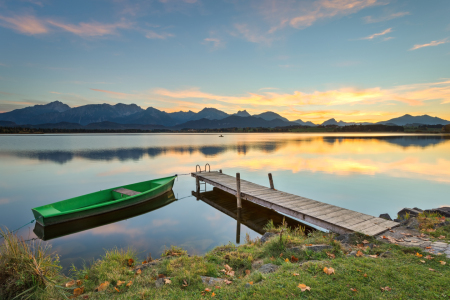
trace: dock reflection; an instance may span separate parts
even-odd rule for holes
[[[128,219],[159,209],[177,200],[172,190],[160,196],[142,203],[119,210],[85,218],[79,220],[69,221],[64,223],[48,226],[43,226],[37,223],[37,221],[33,231],[37,237],[45,241],[72,234],[87,230]]]
[[[214,187],[212,191],[208,191],[199,193],[192,191],[192,195],[225,214],[233,218],[237,221],[236,236],[236,243],[240,243],[240,225],[242,224],[262,235],[266,232],[265,226],[271,219],[276,227],[277,226],[281,225],[284,219],[288,226],[293,229],[301,226],[305,228],[305,232],[308,233],[315,230],[314,228],[306,224],[300,222],[294,219],[267,208],[245,200],[242,201],[242,209],[237,209],[237,201],[235,196]]]

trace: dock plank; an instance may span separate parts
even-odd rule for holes
[[[265,207],[276,210],[289,216],[299,219],[329,230],[339,233],[361,232],[371,236],[379,234],[391,228],[398,226],[398,223],[386,220],[333,205],[288,193],[250,182],[251,181],[241,179],[240,183],[241,193],[241,199],[252,202]],[[191,177],[198,177],[198,179],[214,186],[235,196],[237,187],[236,178],[223,173],[215,172],[199,172],[197,173],[191,173]],[[233,212],[237,210],[235,204],[226,205],[226,208]]]

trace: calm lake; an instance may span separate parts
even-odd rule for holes
[[[209,162],[212,171],[222,169],[225,174],[234,175],[239,171],[242,179],[269,186],[267,174],[272,172],[276,189],[376,216],[388,212],[393,218],[402,207],[433,208],[450,204],[450,136],[437,135],[341,134],[266,134],[226,134],[222,139],[216,134],[136,134],[6,135],[0,136],[0,225],[13,230],[34,219],[31,208],[104,189],[166,176],[193,172],[197,163],[203,167]],[[134,247],[144,258],[149,252],[157,258],[166,247],[177,245],[187,249],[190,254],[202,254],[218,245],[236,242],[236,220],[224,209],[219,210],[207,203],[235,203],[235,199],[213,191],[211,186],[201,186],[207,201],[198,200],[190,194],[195,190],[195,180],[189,176],[180,176],[175,183],[172,193],[130,209],[96,218],[60,225],[51,231],[43,233],[45,239],[60,256],[62,265],[66,268],[73,264],[78,266],[97,258],[104,253],[104,249]],[[242,210],[247,210],[246,220],[241,220],[240,241],[248,234],[253,238],[263,233],[263,224],[271,218],[278,222],[284,217],[272,211],[247,204]],[[43,229],[31,224],[18,231],[26,239],[37,237],[33,230],[42,233]],[[297,221],[289,219],[288,223],[296,225]]]

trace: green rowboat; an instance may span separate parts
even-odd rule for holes
[[[100,191],[38,207],[32,210],[37,222],[43,226],[56,224],[79,219],[101,214],[112,211],[119,210],[123,208],[138,204],[161,195],[171,190],[173,186],[176,176],[162,178],[141,182]]]

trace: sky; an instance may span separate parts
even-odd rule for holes
[[[322,122],[331,118],[347,121],[383,121],[406,114],[419,115],[427,114],[450,120],[450,1],[446,0],[149,0],[86,0],[68,1],[44,0],[0,0],[0,112],[58,100],[73,107],[89,104],[110,103],[135,103],[143,108],[152,107],[168,112],[192,110],[196,112],[210,106],[231,114],[244,109],[253,114],[274,111],[291,120]]]

